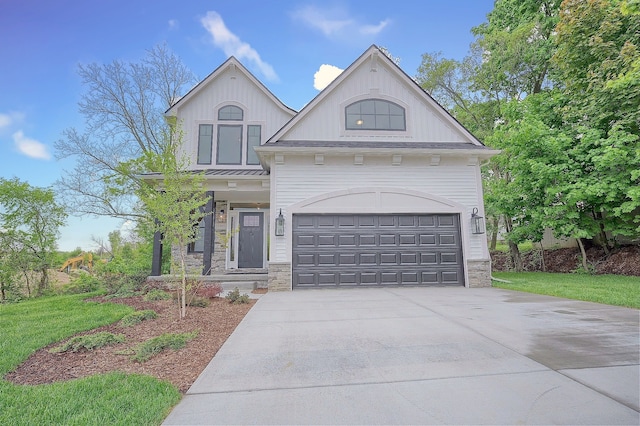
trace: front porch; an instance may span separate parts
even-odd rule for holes
[[[199,239],[188,246],[187,265],[187,272],[191,278],[207,282],[232,283],[247,283],[248,288],[266,288],[269,256],[270,211],[269,207],[269,177],[264,171],[248,174],[235,174],[241,171],[227,171],[226,175],[210,172],[205,173],[209,200],[203,209],[204,218],[199,225]],[[156,233],[154,240],[154,251],[151,277],[161,277],[161,262],[163,247],[161,234]],[[178,255],[174,246],[171,250],[174,260]]]

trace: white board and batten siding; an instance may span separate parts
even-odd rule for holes
[[[272,164],[271,175],[271,206],[282,210],[287,220],[287,235],[291,235],[292,214],[303,212],[310,213],[460,213],[464,255],[466,259],[488,259],[485,235],[473,235],[470,231],[470,219],[473,208],[483,205],[478,165],[468,165],[459,159],[443,160],[439,166],[427,166],[424,159],[404,159],[401,167],[392,165],[390,158],[365,158],[363,165],[353,165],[353,159],[335,157],[325,158],[325,164],[317,165],[313,163],[313,156],[286,156],[284,164]],[[291,262],[291,238],[272,237],[272,261]],[[336,197],[333,205],[329,203],[310,203],[307,209],[304,201],[328,194],[344,192],[344,198]],[[375,200],[369,190],[386,192]],[[394,188],[399,193],[394,195]]]
[[[445,143],[450,142],[469,142],[468,138],[447,119],[440,109],[425,104],[424,96],[414,84],[397,78],[394,72],[386,66],[379,65],[376,72],[371,72],[369,63],[365,61],[346,79],[325,96],[304,118],[304,125],[292,127],[280,140],[321,141],[357,141],[361,140],[374,141],[431,142]],[[405,108],[407,132],[393,132],[379,131],[369,132],[345,130],[345,109],[350,103],[371,98],[379,98],[393,102]]]
[[[190,154],[192,169],[209,169],[212,165],[198,165],[196,160],[198,147],[198,129],[200,124],[235,124],[240,122],[228,121],[218,121],[217,113],[219,108],[226,105],[234,105],[243,109],[244,115],[243,124],[247,125],[256,124],[261,126],[261,144],[265,143],[267,139],[292,118],[294,112],[283,108],[275,103],[265,92],[238,69],[231,68],[226,70],[199,90],[199,93],[178,109],[178,119],[182,126],[183,133],[184,149]],[[246,168],[261,169],[261,165],[247,166],[228,166],[216,165],[216,169],[233,168]],[[215,141],[216,133],[214,128],[214,144],[212,164],[216,163]],[[243,133],[243,140],[247,136]]]

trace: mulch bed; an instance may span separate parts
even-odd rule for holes
[[[640,246],[625,246],[613,249],[607,256],[599,247],[591,247],[586,250],[587,258],[590,264],[594,266],[596,274],[612,274],[634,276],[640,276]],[[575,271],[581,267],[580,252],[577,248],[564,248],[544,251],[544,262],[547,272],[569,273]],[[522,254],[523,264],[525,271],[542,271],[541,250],[533,250]],[[491,252],[492,266],[493,271],[508,271],[513,269],[509,254],[502,252]]]
[[[139,296],[134,297],[102,300],[106,302],[127,304],[138,310],[152,309],[158,314],[158,318],[144,321],[132,327],[122,327],[116,323],[80,334],[91,334],[102,331],[126,335],[126,343],[85,351],[50,354],[49,349],[60,344],[59,342],[39,350],[32,355],[14,371],[6,375],[5,379],[17,384],[36,385],[74,379],[91,375],[116,371],[151,375],[159,379],[170,381],[184,394],[196,379],[254,304],[254,299],[248,304],[232,304],[224,298],[213,298],[209,306],[204,308],[194,307],[188,308],[186,318],[181,321],[178,316],[178,307],[176,302],[172,300],[146,302]],[[198,336],[187,344],[185,348],[178,350],[167,349],[144,363],[133,362],[129,356],[118,353],[150,338],[166,333],[187,333],[198,329]]]

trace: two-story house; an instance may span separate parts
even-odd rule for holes
[[[483,201],[480,165],[498,152],[485,147],[377,47],[373,45],[299,112],[289,109],[232,56],[166,112],[182,125],[185,152],[193,170],[203,170],[210,199],[207,209],[216,213],[200,223],[200,239],[188,248],[196,274],[221,276],[242,273],[263,274],[270,290],[287,290],[307,288],[366,286],[428,286],[433,285],[490,286],[490,259],[482,227]],[[160,243],[156,241],[153,274],[159,274]]]

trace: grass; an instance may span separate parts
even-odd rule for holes
[[[494,272],[493,275],[497,278],[507,280],[512,283],[505,283],[493,281],[493,286],[501,288],[579,300],[640,309],[640,277],[613,275],[597,275],[532,272],[517,273],[513,272]]]
[[[0,379],[0,424],[22,425],[43,424],[88,425],[108,424],[113,425],[160,424],[169,411],[180,399],[179,391],[170,384],[147,376],[112,373],[65,382],[35,386],[19,386]],[[70,337],[74,334],[118,321],[134,309],[120,304],[103,304],[83,302],[86,294],[35,299],[18,304],[0,305],[0,377],[13,370],[32,353],[43,347]]]
[[[534,247],[533,243],[530,241],[526,241],[518,244],[519,251],[522,253],[531,251]],[[497,241],[495,250],[497,251],[506,253],[509,252],[509,247],[507,242],[503,241]],[[539,244],[537,244],[536,247],[539,248]]]

